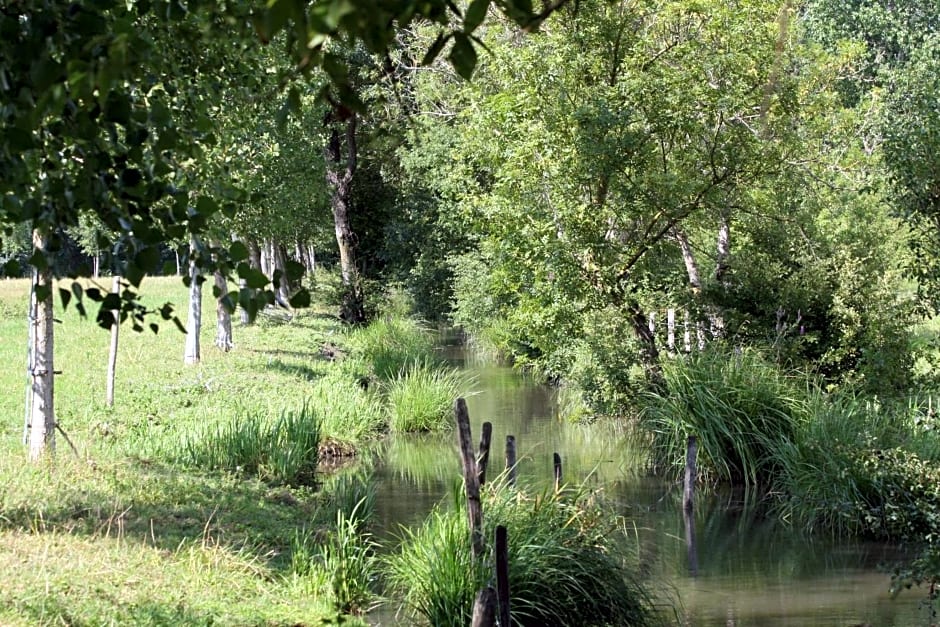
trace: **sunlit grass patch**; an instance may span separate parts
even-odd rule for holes
[[[418,322],[410,318],[394,317],[381,317],[365,327],[353,330],[350,334],[348,340],[355,354],[369,364],[373,373],[380,378],[392,378],[404,369],[415,363],[423,363],[433,360],[434,338],[432,333]]]
[[[267,480],[291,484],[312,484],[316,472],[320,434],[320,422],[314,411],[305,407],[299,411],[286,411],[274,420],[264,415],[252,414],[237,416],[227,422],[208,427],[183,440],[179,451],[170,454],[186,463],[203,469],[255,474]]]
[[[119,537],[87,537],[61,533],[30,533],[10,531],[0,533],[0,572],[4,572],[4,585],[0,587],[0,618],[14,615],[24,620],[24,624],[221,625],[271,624],[316,622],[332,613],[325,600],[302,594],[277,581],[277,577],[249,552],[234,550],[206,541],[184,543],[172,551],[152,547],[145,543]]]
[[[413,364],[401,370],[396,377],[391,378],[386,385],[391,430],[397,432],[414,432],[442,430],[453,426],[453,404],[460,395],[466,395],[469,382],[460,372],[452,368],[433,366],[426,362]]]

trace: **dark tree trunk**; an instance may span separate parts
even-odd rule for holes
[[[357,149],[356,140],[357,118],[353,112],[335,109],[328,116],[326,122],[329,128],[330,136],[326,149],[327,165],[326,178],[331,190],[331,204],[334,220],[335,232],[340,255],[341,272],[344,291],[340,314],[341,318],[348,323],[357,324],[365,321],[364,296],[356,258],[356,247],[357,239],[351,227],[349,212],[351,185],[357,166]],[[345,163],[342,157],[342,145],[345,141],[346,154]],[[339,126],[345,121],[345,132],[341,135]]]
[[[656,346],[655,338],[649,328],[648,319],[637,301],[630,301],[627,306],[628,312],[634,332],[640,344],[640,360],[649,386],[652,391],[663,394],[667,391],[666,381],[661,366],[659,352]]]
[[[214,282],[218,292],[217,303],[217,329],[215,341],[216,346],[226,353],[233,348],[233,338],[231,314],[224,304],[224,300],[228,293],[228,285],[225,276],[217,270],[214,274]]]

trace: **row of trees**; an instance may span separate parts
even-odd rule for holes
[[[789,365],[812,364],[833,383],[858,382],[884,392],[910,384],[909,326],[915,312],[932,310],[937,253],[937,163],[938,16],[925,1],[911,3],[753,0],[729,3],[671,0],[560,2],[536,9],[528,1],[415,4],[340,0],[249,2],[62,3],[22,0],[0,8],[0,220],[4,225],[4,255],[29,240],[28,264],[35,269],[33,457],[52,443],[52,279],[93,274],[93,266],[63,262],[63,252],[73,240],[125,281],[120,292],[61,290],[62,303],[100,300],[104,327],[117,316],[140,329],[149,314],[175,317],[169,306],[152,313],[139,304],[137,290],[144,275],[160,271],[167,248],[182,250],[193,294],[211,274],[223,316],[238,304],[249,318],[267,303],[307,301],[296,280],[321,255],[337,260],[344,285],[340,316],[355,324],[367,318],[365,287],[371,279],[403,281],[427,316],[451,315],[459,324],[547,375],[584,384],[597,411],[613,412],[639,384],[631,369],[639,366],[645,386],[662,386],[658,351],[644,312],[662,306],[686,306],[719,338],[763,343]],[[240,280],[240,291],[229,294],[227,276]]]

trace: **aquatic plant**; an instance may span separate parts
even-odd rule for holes
[[[391,431],[406,432],[435,431],[444,429],[452,426],[453,403],[458,396],[465,394],[468,383],[467,378],[456,369],[444,367],[436,367],[427,362],[411,364],[386,384],[389,418]]]
[[[667,383],[665,392],[649,392],[644,398],[643,424],[654,434],[654,464],[661,470],[672,469],[677,472],[684,467],[687,437],[694,434],[698,440],[698,468],[702,479],[754,486],[769,483],[778,470],[777,447],[792,437],[797,423],[807,415],[807,393],[799,380],[788,376],[753,350],[730,352],[713,350],[664,363],[663,369]]]
[[[349,336],[349,343],[355,355],[370,365],[372,373],[379,378],[386,379],[395,377],[404,369],[416,363],[423,363],[433,360],[434,339],[432,334],[415,319],[391,316],[377,319],[365,327],[354,329]]]
[[[647,625],[657,622],[647,590],[631,576],[631,559],[619,521],[601,508],[597,495],[584,490],[529,494],[508,488],[498,480],[487,485],[483,495],[485,537],[492,538],[496,525],[506,525],[509,539],[509,575],[513,624],[521,626],[559,627],[567,625]],[[432,625],[469,624],[475,594],[492,578],[492,554],[475,561],[470,558],[470,534],[463,505],[455,504],[451,509],[437,508],[416,530],[404,530],[400,549],[385,561],[385,573],[390,588],[401,595],[405,610]]]

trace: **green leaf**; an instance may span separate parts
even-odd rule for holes
[[[289,281],[294,282],[299,281],[303,276],[306,270],[303,264],[290,259],[286,260],[286,274]]]
[[[68,290],[64,288],[59,288],[59,292],[60,298],[62,302],[62,306],[63,310],[67,310],[67,309],[72,297],[72,293]]]
[[[240,240],[232,243],[229,249],[229,257],[231,261],[236,263],[248,259],[249,255],[248,249]]]
[[[294,308],[306,308],[310,306],[311,302],[311,296],[309,292],[306,288],[300,288],[289,300],[289,304]]]
[[[470,4],[466,11],[464,18],[463,32],[469,35],[482,23],[485,17],[491,0],[473,0]]]
[[[217,212],[219,209],[218,203],[213,199],[207,196],[201,196],[197,198],[195,209],[198,214],[203,217],[207,217]]]
[[[82,286],[79,282],[75,281],[71,284],[71,289],[76,299],[80,301],[82,299],[84,291]]]
[[[449,55],[449,59],[457,73],[466,80],[470,80],[473,74],[477,61],[477,55],[473,45],[469,37],[462,33],[454,33],[454,44]]]
[[[449,40],[451,35],[440,32],[422,59],[421,64],[425,66],[430,65],[436,58]]]

